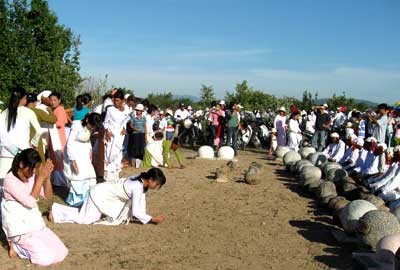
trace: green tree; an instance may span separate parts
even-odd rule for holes
[[[49,9],[47,1],[43,0],[14,0],[9,3],[3,0],[0,3],[1,17],[0,21],[3,30],[0,35],[3,35],[1,43],[5,43],[0,48],[0,53],[3,67],[0,67],[1,72],[5,67],[10,71],[5,73],[0,72],[1,90],[3,93],[10,87],[17,84],[25,87],[28,91],[39,92],[45,89],[56,91],[61,93],[64,101],[68,106],[74,102],[75,90],[81,81],[79,73],[79,54],[78,45],[80,44],[79,37],[74,36],[70,29],[58,23],[57,16]]]
[[[206,106],[210,106],[216,99],[213,86],[209,86],[202,84],[202,86],[200,90],[200,94],[201,100],[199,103],[201,105]]]
[[[300,105],[301,109],[306,110],[306,111],[311,110],[314,102],[311,92],[310,92],[306,90],[303,93],[302,100]]]
[[[227,102],[239,103],[244,106],[245,110],[252,110],[259,109],[257,110],[270,109],[276,109],[278,101],[276,97],[259,90],[255,90],[247,85],[247,81],[245,80],[236,85],[235,93],[231,93],[227,92],[225,98]]]

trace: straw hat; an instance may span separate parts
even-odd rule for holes
[[[283,106],[278,109],[278,113],[280,111],[282,111],[286,113],[286,110],[284,106]]]
[[[138,104],[135,106],[135,110],[140,111],[144,111],[144,107],[143,104]]]

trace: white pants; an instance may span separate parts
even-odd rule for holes
[[[80,210],[78,208],[62,205],[57,203],[53,203],[52,208],[52,212],[53,218],[55,223],[70,223],[87,224],[91,224],[95,222],[100,220],[101,216],[101,213],[90,197],[89,195],[82,206]]]

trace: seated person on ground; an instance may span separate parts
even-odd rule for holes
[[[345,150],[345,144],[340,138],[339,134],[335,132],[330,135],[331,141],[331,143],[325,149],[323,152],[327,157],[329,161],[333,162],[337,162],[340,161],[344,154]]]
[[[380,190],[391,183],[394,178],[400,171],[399,161],[400,153],[400,147],[395,147],[394,150],[392,163],[383,175],[379,177],[370,179],[365,183],[370,187],[373,192],[378,191]]]
[[[343,156],[338,162],[339,163],[343,166],[350,164],[355,150],[358,150],[357,145],[357,136],[353,134],[347,138],[346,145],[346,149]],[[358,155],[358,151],[356,151],[357,153]],[[356,159],[355,157],[354,161]]]

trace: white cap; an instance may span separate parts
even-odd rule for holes
[[[137,104],[135,108],[135,110],[142,111],[144,111],[144,107],[143,104]]]
[[[189,105],[187,108],[187,110],[192,110],[192,107]]]
[[[242,105],[239,104],[237,105],[240,109],[244,108]]]
[[[131,95],[129,94],[125,94],[124,97],[124,99],[129,99],[127,98]]]
[[[335,132],[331,134],[330,137],[335,138],[339,138],[340,137],[338,133]]]
[[[218,103],[221,105],[225,105],[225,101],[223,100],[222,100]]]
[[[351,134],[348,138],[350,138],[353,143],[357,141],[357,136],[355,134]]]
[[[328,108],[329,107],[328,104],[324,103],[326,104],[323,104],[323,108],[324,107]]]
[[[171,109],[167,109],[166,112],[166,114],[170,114],[168,115],[173,116],[173,111]]]
[[[377,139],[373,137],[369,137],[364,141],[371,143],[371,142],[375,142],[376,144],[377,140]]]
[[[360,147],[364,146],[364,140],[361,138],[357,138],[357,145],[362,146]]]
[[[164,115],[164,111],[162,110],[160,111],[159,112],[160,115]]]
[[[384,152],[387,148],[387,144],[385,143],[380,143],[379,142],[378,147],[382,147],[383,149]]]
[[[49,90],[45,90],[43,91],[37,95],[37,100],[40,101],[41,101],[42,97],[47,98],[51,95],[52,91]]]
[[[353,126],[352,122],[347,122],[346,125],[347,128],[349,128]]]
[[[398,145],[394,147],[393,150],[395,152],[400,151],[400,145]]]

